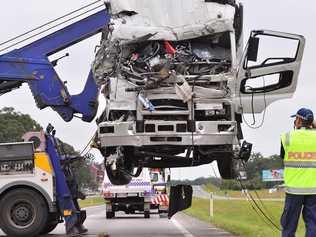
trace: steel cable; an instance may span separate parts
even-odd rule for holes
[[[281,231],[280,227],[276,225],[272,219],[266,214],[258,204],[251,194],[251,193],[248,192],[250,198],[252,202],[251,204],[253,207],[253,203],[257,209],[263,216],[275,229],[275,230],[280,231]],[[241,181],[242,180],[238,180],[238,182],[239,182],[242,189],[246,190],[244,186]],[[260,201],[260,198],[259,199]]]
[[[0,52],[4,51],[10,48],[26,41],[44,33],[48,31],[64,24],[79,17],[84,15],[101,7],[105,6],[102,4],[88,10],[80,14],[70,18],[62,22],[48,28],[26,38],[10,45],[2,49],[0,49]],[[62,19],[73,14],[89,7],[101,1],[102,0],[97,1],[87,5],[80,8],[53,20],[47,23],[28,31],[20,35],[10,39],[0,44],[0,46],[4,45],[8,43],[18,39],[31,33],[42,28]]]
[[[97,132],[95,132],[84,148],[84,149],[81,150],[80,155],[81,156],[89,146],[96,136],[97,134]],[[90,152],[92,148],[90,146],[90,148],[86,154],[85,155]]]
[[[269,216],[269,212],[267,215],[265,212],[258,204],[250,193],[248,191],[248,194],[245,198],[248,203],[249,203],[251,207],[262,221],[266,224],[274,231],[281,231],[281,230],[274,222]],[[237,179],[236,179],[239,183],[242,189],[245,190],[246,190],[245,186],[242,184],[241,180]],[[262,201],[257,192],[256,193],[257,199],[259,200],[262,206],[266,209],[262,202]],[[218,179],[218,177],[215,170],[213,166],[211,166],[214,174],[216,179]]]

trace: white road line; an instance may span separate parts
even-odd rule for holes
[[[187,230],[177,221],[173,218],[171,220],[175,226],[179,229],[184,236],[185,237],[195,237]]]

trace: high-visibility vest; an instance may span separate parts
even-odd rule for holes
[[[284,161],[284,175],[286,191],[287,193],[296,194],[302,194],[306,195],[311,194],[316,194],[316,130],[308,129],[300,129],[283,134],[281,139],[283,147],[285,152]]]

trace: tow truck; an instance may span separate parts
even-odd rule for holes
[[[64,219],[67,233],[71,233],[78,221],[84,222],[84,213],[77,213],[69,187],[66,181],[65,173],[61,165],[64,158],[58,149],[58,143],[54,136],[55,131],[50,125],[45,134],[34,134],[33,138],[42,144],[42,149],[35,151],[33,147],[33,140],[25,143],[0,144],[0,162],[1,166],[0,181],[0,228],[7,234],[11,236],[34,236],[50,232]],[[105,9],[95,13],[55,32],[18,49],[10,51],[0,56],[0,95],[7,93],[18,88],[24,83],[28,83],[37,105],[41,109],[49,106],[53,109],[66,121],[70,121],[76,113],[82,114],[82,121],[91,122],[97,113],[99,89],[94,80],[91,71],[88,78],[83,92],[77,95],[70,95],[65,84],[58,76],[54,68],[59,60],[51,61],[47,57],[74,44],[103,31],[107,26],[110,18]]]
[[[248,42],[243,52],[243,5],[235,0],[177,0],[173,1],[141,0],[107,0],[101,10],[51,34],[24,46],[0,55],[0,95],[18,88],[24,83],[28,84],[39,110],[50,107],[59,114],[64,121],[68,122],[78,115],[85,122],[90,122],[95,118],[98,107],[98,97],[101,89],[108,103],[104,113],[97,119],[98,129],[94,144],[105,158],[106,170],[113,184],[126,184],[130,182],[133,169],[146,167],[153,168],[191,167],[211,163],[216,159],[222,178],[235,178],[238,161],[248,159],[251,151],[251,145],[243,141],[241,126],[243,119],[243,113],[260,113],[272,102],[292,96],[296,89],[305,43],[304,36],[266,30],[252,31]],[[50,61],[48,57],[97,33],[102,33],[102,42],[82,93],[71,96],[65,84],[59,77],[54,68],[60,59]],[[186,186],[171,190],[170,208],[177,207],[172,200],[174,193],[179,199],[185,191],[192,192]],[[272,44],[280,42],[284,46],[268,54]],[[57,186],[57,196],[62,197],[69,194]],[[57,165],[54,169],[56,177],[63,176]],[[16,229],[23,230],[26,226],[18,225]],[[63,180],[60,185],[67,187]],[[45,150],[51,158],[50,150]]]
[[[60,223],[62,223],[64,217],[66,224],[66,231],[70,232],[73,227],[84,222],[86,215],[85,211],[76,210],[67,180],[71,178],[67,173],[70,169],[69,163],[78,158],[66,156],[62,151],[62,147],[59,141],[55,137],[55,130],[50,124],[44,132],[28,132],[23,136],[24,142],[10,143],[6,143],[0,144],[0,227],[4,232],[10,236],[36,236],[40,234],[46,234],[52,231]]]

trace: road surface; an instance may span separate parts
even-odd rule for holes
[[[105,206],[87,208],[87,213],[88,217],[84,225],[89,229],[89,234],[83,235],[88,237],[95,236],[103,236],[100,234],[105,233],[112,237],[167,237],[220,237],[232,237],[234,236],[222,230],[218,229],[213,226],[190,217],[182,213],[179,213],[169,221],[167,218],[161,218],[156,214],[152,214],[150,219],[144,219],[142,215],[126,215],[123,213],[118,213],[116,218],[109,220],[105,219]],[[53,237],[64,236],[64,225],[60,224],[48,237]],[[0,236],[4,236],[3,232],[0,231]]]

